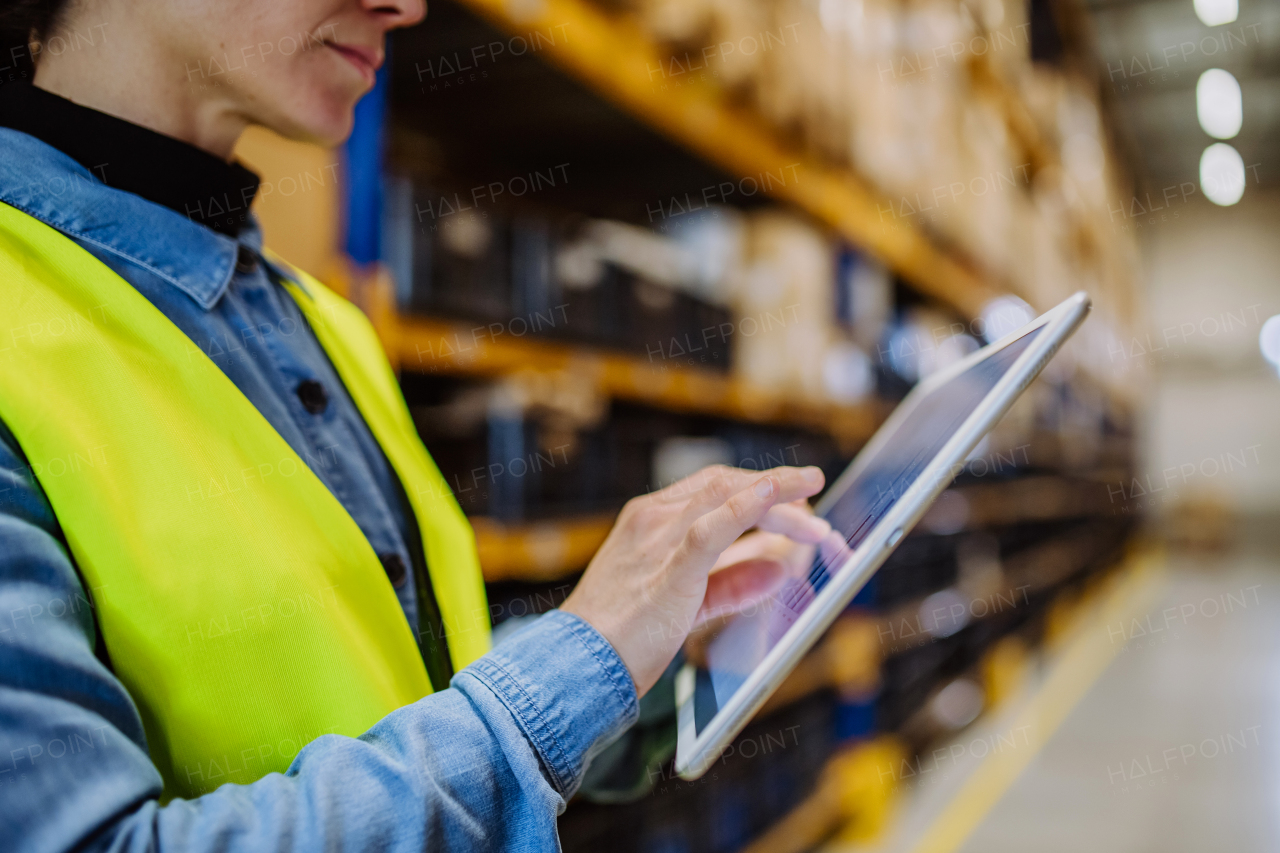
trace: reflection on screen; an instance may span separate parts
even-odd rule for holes
[[[700,732],[718,708],[723,707],[760,662],[793,625],[831,579],[833,570],[840,567],[902,496],[1039,333],[1037,328],[914,402],[894,432],[870,456],[858,458],[848,486],[824,514],[834,530],[828,540],[821,545],[807,572],[788,579],[771,598],[737,616],[707,648],[708,671],[699,673],[695,695],[695,724]]]

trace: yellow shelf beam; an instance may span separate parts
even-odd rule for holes
[[[613,526],[615,515],[605,514],[578,518],[513,525],[505,525],[490,518],[472,517],[471,522],[476,535],[479,558],[486,582],[516,581],[534,583],[555,581],[586,567]]]
[[[967,513],[967,524],[971,527],[986,527],[1062,519],[1090,517],[1111,514],[1115,508],[1106,482],[1075,479],[1054,475],[1041,475],[1008,481],[973,484],[954,489],[955,494],[964,497]]]
[[[871,436],[887,412],[878,404],[847,406],[809,400],[764,389],[738,378],[704,369],[650,361],[634,356],[529,337],[489,337],[484,327],[435,319],[402,316],[385,318],[378,326],[399,368],[420,373],[499,378],[521,373],[569,373],[579,380],[586,379],[605,397],[653,405],[671,411],[717,416],[742,421],[803,427],[832,435],[845,450],[853,450]]]
[[[837,752],[825,767],[814,790],[789,813],[746,846],[742,853],[806,853],[835,835],[840,842],[848,844],[866,844],[883,836],[892,816],[898,795],[893,779],[896,771],[909,756],[906,745],[891,735],[882,735],[872,740],[856,744]]]
[[[824,165],[784,144],[757,117],[731,106],[715,84],[686,81],[679,86],[662,86],[653,79],[652,70],[668,61],[632,20],[608,16],[582,0],[544,0],[518,3],[511,0],[460,0],[465,5],[509,34],[526,36],[535,31],[563,33],[565,37],[542,41],[540,53],[617,105],[700,156],[740,178],[754,177],[770,195],[809,213],[855,245],[871,252],[922,292],[952,306],[966,318],[978,317],[983,306],[1000,291],[935,246],[914,224],[892,218],[886,222],[882,212],[893,208],[853,172]],[[768,173],[783,180],[761,180]]]
[[[968,67],[976,88],[992,99],[1002,114],[1009,132],[1030,162],[1032,175],[1045,168],[1060,165],[1057,152],[1045,138],[1035,120],[1015,88],[1001,76],[989,56],[973,58]]]

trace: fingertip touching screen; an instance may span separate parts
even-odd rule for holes
[[[909,407],[886,438],[857,459],[849,473],[832,487],[838,490],[824,501],[823,517],[831,523],[833,533],[815,548],[812,560],[802,564],[768,597],[733,616],[705,646],[694,687],[694,723],[699,735],[754,671],[840,571],[852,571],[848,558],[916,481],[1045,327],[1039,326],[926,393],[903,402]]]

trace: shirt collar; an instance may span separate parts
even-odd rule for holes
[[[80,104],[30,84],[20,83],[0,88],[0,125],[26,133],[63,152],[93,173],[103,184],[138,195],[234,238],[246,221],[235,213],[248,211],[259,186],[259,177],[237,162],[228,162],[186,142]]]
[[[57,149],[25,133],[0,126],[0,199],[68,235],[113,253],[142,266],[191,297],[207,311],[216,304],[231,281],[240,244],[256,251],[261,247],[261,235],[251,214],[237,241],[197,223],[179,213],[129,192],[105,186],[90,170]]]

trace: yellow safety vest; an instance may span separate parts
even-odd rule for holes
[[[226,782],[245,783],[286,768],[303,745],[323,734],[359,735],[391,711],[429,695],[432,689],[418,646],[380,561],[353,519],[288,444],[216,365],[138,291],[70,239],[11,206],[0,204],[0,419],[12,430],[48,498],[87,587],[111,663],[139,709],[152,758],[165,782],[165,797],[198,795]],[[473,533],[441,475],[423,448],[375,333],[361,311],[307,276],[289,287],[401,481],[419,525],[455,671],[489,649],[489,618]]]

